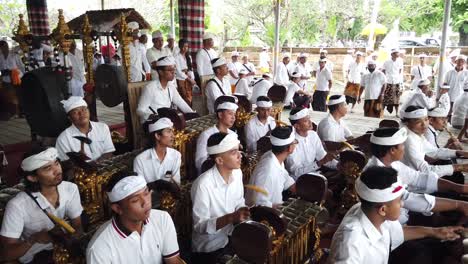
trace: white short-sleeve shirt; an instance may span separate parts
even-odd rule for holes
[[[201,172],[201,169],[203,162],[207,160],[208,156],[209,156],[207,150],[207,142],[210,136],[216,133],[220,132],[216,125],[215,125],[211,127],[202,132],[199,136],[197,140],[197,143],[195,155],[195,165],[199,173]],[[228,134],[235,133],[235,132],[229,129],[228,130]]]
[[[402,63],[397,58],[394,62],[391,58],[390,60],[385,61],[382,67],[385,72],[385,74],[387,79],[387,83],[392,84],[400,84],[402,80]]]
[[[5,237],[17,239],[27,239],[32,235],[40,231],[53,229],[55,225],[30,197],[25,192],[21,192],[8,202],[3,219],[0,235]],[[48,200],[39,192],[33,192],[32,194],[37,200],[42,209],[46,209],[49,212],[62,219],[66,216],[70,219],[74,219],[80,216],[83,210],[78,189],[74,183],[64,181],[57,186],[59,197],[59,206],[56,208],[50,204]],[[34,255],[44,250],[53,250],[52,243],[45,244],[35,243],[23,256],[19,258],[19,262],[26,263],[32,261]]]
[[[463,87],[464,83],[468,78],[468,70],[464,69],[460,71],[455,70],[457,69],[453,69],[449,71],[448,71],[445,76],[444,83],[447,83],[450,87],[449,91],[448,92],[451,102],[454,102],[459,96],[463,94]]]
[[[221,80],[216,77],[215,75],[215,77],[208,82],[207,81],[206,87],[207,107],[210,114],[211,114],[215,113],[214,104],[217,98],[223,95],[230,95],[232,94],[230,85],[229,81],[226,76]]]
[[[316,91],[329,91],[329,81],[332,80],[332,74],[330,70],[326,67],[325,66],[322,70],[318,69],[317,68],[316,77]]]
[[[247,98],[249,100],[252,94],[252,90],[249,86],[248,82],[246,78],[242,78],[238,80],[236,85],[235,88],[235,94],[245,95]]]
[[[299,63],[296,65],[296,69],[295,71],[301,74],[301,77],[306,77],[310,78],[311,76],[312,68],[309,63],[305,62],[307,63],[301,64],[303,63]],[[302,89],[306,88],[307,80],[300,80],[299,84],[298,84]]]
[[[376,228],[364,213],[361,208],[361,204],[359,203],[349,209],[333,237],[327,264],[328,263],[371,264],[387,264],[390,252],[396,248],[404,242],[404,235],[402,225],[397,221],[385,221],[380,227],[380,231]]]
[[[84,151],[87,156],[92,160],[96,160],[100,158],[103,154],[113,152],[116,150],[113,144],[109,128],[106,124],[103,123],[90,121],[90,127],[91,129],[87,135],[82,133],[78,128],[73,125],[73,124],[62,132],[57,139],[56,144],[56,148],[58,152],[58,156],[60,160],[64,161],[70,158],[65,154],[68,152],[79,152],[81,148],[81,141],[75,138],[75,136],[88,137],[93,142],[90,144],[84,144]]]
[[[178,184],[180,184],[180,176],[181,156],[180,152],[172,148],[166,148],[166,154],[163,161],[160,160],[154,148],[151,148],[144,151],[137,156],[136,157],[133,164],[134,171],[139,175],[144,177],[148,183],[153,182],[160,179],[168,181],[171,181],[171,179],[165,177],[166,172],[170,171],[174,181]]]
[[[276,69],[274,82],[277,84],[285,86],[287,86],[290,80],[289,77],[290,74],[287,66],[282,62],[280,62],[277,67]]]
[[[373,73],[367,73],[362,76],[361,83],[361,87],[364,87],[364,99],[367,100],[377,100],[380,95],[382,91],[382,87],[386,82],[386,78],[384,73],[379,70],[375,69]]]
[[[342,118],[338,123],[330,113],[328,116],[321,120],[318,125],[317,132],[319,136],[322,141],[326,141],[339,142],[346,141],[347,138],[352,136],[352,133]]]
[[[273,85],[274,84],[270,81],[262,78],[263,79],[259,80],[253,85],[252,90],[252,95],[250,98],[250,102],[253,104],[255,104],[258,97],[261,96],[267,96],[268,92],[268,91]]]
[[[228,182],[226,182],[220,174],[216,166],[215,165],[197,178],[192,185],[191,192],[193,219],[192,248],[193,252],[212,252],[226,246],[228,242],[228,236],[232,233],[233,227],[232,223],[216,231],[216,222],[218,218],[231,213],[240,208],[245,207],[244,190],[242,179],[242,171],[239,169],[233,170]]]
[[[465,119],[468,118],[468,92],[464,92],[463,94],[454,100],[454,102],[452,112],[451,122],[452,126],[463,126],[465,122]]]
[[[364,63],[357,63],[356,61],[352,61],[349,66],[348,81],[352,83],[359,84],[361,83],[361,77],[365,72],[365,67]]]
[[[227,64],[228,70],[231,71],[232,71],[232,73],[238,77],[238,74],[242,66],[240,62],[236,61],[237,62],[232,62]],[[235,85],[238,80],[240,79],[236,78],[233,78],[229,73],[229,77],[230,83],[231,85]]]
[[[261,158],[254,170],[250,179],[249,184],[262,188],[269,194],[267,195],[249,190],[246,195],[247,205],[261,205],[271,207],[283,203],[282,196],[282,192],[290,188],[295,182],[293,178],[289,174],[284,167],[284,164],[280,164],[276,156],[271,151],[267,151]]]
[[[287,87],[287,92],[284,101],[285,106],[289,106],[293,101],[294,96],[297,91],[301,90],[301,89],[297,83],[291,81]]]
[[[150,211],[150,217],[145,221],[140,235],[137,231],[130,233],[117,223],[117,219],[113,218],[102,225],[94,235],[87,248],[86,257],[88,264],[117,263],[132,263],[141,264],[145,263],[162,264],[164,260],[179,255],[179,249],[175,227],[171,218],[167,212],[154,209]]]
[[[216,51],[212,49],[208,49],[202,48],[197,52],[196,57],[197,71],[200,76],[205,76],[214,75],[213,70],[211,62],[212,59],[218,58],[218,55]]]
[[[265,124],[262,123],[257,117],[251,118],[244,128],[245,135],[247,148],[247,151],[252,152],[256,151],[257,149],[257,142],[261,137],[265,136],[268,132],[272,130],[276,127],[276,123],[274,118],[270,116],[269,116]]]
[[[411,85],[411,89],[415,89],[419,87],[418,86],[419,81],[426,79],[427,79],[432,76],[432,67],[431,67],[427,65],[423,66],[419,65],[415,65],[411,70],[411,76],[415,77],[414,78]]]

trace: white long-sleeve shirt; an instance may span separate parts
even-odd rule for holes
[[[307,63],[301,64],[303,63],[298,63],[296,66],[295,72],[297,72],[301,74],[301,78],[302,77],[310,78],[311,76],[312,68],[309,63],[305,62]],[[298,84],[302,89],[304,89],[306,88],[307,80],[303,79],[301,79]]]
[[[308,131],[307,137],[300,136],[297,132],[295,135],[298,142],[294,152],[288,156],[285,162],[285,166],[287,170],[296,181],[300,176],[308,173],[317,172],[320,168],[316,163],[321,160],[325,157],[327,153],[324,148],[320,139],[315,131]],[[336,159],[332,161],[328,162],[325,166],[332,168],[336,168],[337,163]]]
[[[297,91],[301,90],[300,86],[295,82],[292,82],[292,81],[288,84],[287,88],[287,92],[284,101],[284,105],[286,106],[290,106],[293,101],[294,96]]]
[[[194,182],[191,189],[192,208],[193,216],[192,250],[195,252],[212,252],[226,246],[228,242],[228,236],[232,233],[233,225],[229,224],[220,229],[216,230],[216,222],[218,218],[234,212],[240,208],[245,207],[244,190],[242,179],[242,173],[240,169],[233,170],[228,182],[226,182],[220,174],[216,166],[214,166],[198,177]]]
[[[453,174],[453,165],[430,165],[425,159],[426,155],[432,158],[437,159],[450,159],[456,157],[456,150],[453,150],[445,148],[438,148],[429,143],[426,138],[422,135],[418,135],[413,132],[407,128],[408,132],[408,137],[405,143],[405,152],[404,156],[403,161],[406,165],[416,170],[424,172],[434,172],[440,177]]]
[[[130,64],[129,68],[130,74],[130,82],[138,82],[143,80],[143,74],[150,73],[151,69],[148,62],[146,57],[142,50],[139,41],[134,41],[128,45],[130,53]],[[119,47],[117,53],[122,59],[122,54],[121,47]]]
[[[357,84],[360,84],[362,75],[365,73],[365,67],[364,63],[358,63],[355,61],[354,61],[350,63],[349,68],[349,72],[347,76],[349,82]]]
[[[149,109],[150,105],[156,112],[160,108],[165,107],[170,108],[174,105],[178,107],[182,112],[186,113],[193,112],[189,105],[184,101],[178,92],[176,85],[172,82],[168,82],[166,89],[162,88],[160,81],[158,79],[150,82],[144,89],[139,99],[137,110],[137,113],[140,117],[140,119],[143,123],[153,112]]]
[[[244,129],[246,141],[247,149],[248,152],[253,152],[257,150],[257,141],[262,137],[266,135],[269,131],[274,129],[276,127],[276,123],[274,118],[270,116],[267,119],[266,123],[264,124],[259,120],[257,116],[255,117],[250,119],[248,123],[245,125]]]
[[[218,54],[212,49],[206,49],[202,48],[197,52],[196,57],[197,71],[199,75],[199,76],[203,76],[212,75],[214,74],[212,67],[211,60],[218,58]]]
[[[276,69],[274,81],[275,83],[280,85],[287,86],[289,83],[289,72],[287,66],[282,62],[280,62],[277,67]]]
[[[400,84],[402,81],[402,76],[403,66],[402,64],[398,59],[394,61],[391,59],[386,61],[385,61],[382,67],[382,68],[385,72],[386,77],[388,85],[389,84]]]
[[[188,78],[189,76],[188,74],[192,74],[194,73],[188,72],[188,68],[187,61],[185,55],[181,54],[182,53],[178,53],[173,57],[175,58],[176,66],[176,79],[179,80],[184,80]],[[188,75],[185,73],[187,70]]]
[[[252,95],[250,99],[251,103],[254,104],[256,103],[258,97],[261,96],[267,96],[268,91],[273,85],[274,84],[270,81],[262,78],[256,82],[255,83],[252,88]]]
[[[248,98],[246,99],[250,99],[252,95],[252,91],[248,84],[248,82],[246,78],[242,78],[238,80],[236,85],[235,88],[235,93],[244,95]]]
[[[219,96],[226,95],[230,95],[232,94],[230,85],[229,81],[226,76],[221,80],[217,77],[215,76],[212,80],[212,81],[207,82],[206,88],[207,106],[209,113],[211,114],[215,113],[214,105],[215,101]]]
[[[236,61],[237,62],[232,62],[227,64],[228,70],[232,72],[237,78],[232,77],[229,73],[229,76],[230,84],[233,85],[235,85],[239,79],[239,75],[238,74],[242,66],[240,62]]]
[[[352,133],[348,127],[343,119],[339,120],[339,122],[336,121],[330,113],[328,116],[321,120],[318,125],[317,132],[321,140],[324,141],[341,142],[352,136]]]
[[[208,156],[207,147],[207,142],[210,136],[216,133],[220,132],[216,125],[214,125],[214,126],[207,129],[200,134],[197,140],[196,150],[195,155],[195,165],[199,173],[200,171],[201,173],[201,168],[204,161],[206,161],[209,155]],[[235,132],[229,129],[228,130],[228,134],[235,133]]]

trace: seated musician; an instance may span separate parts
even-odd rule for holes
[[[159,77],[153,81],[149,82],[147,86],[143,90],[138,102],[137,113],[139,115],[142,122],[148,119],[153,113],[150,108],[150,107],[155,111],[160,108],[174,108],[176,107],[184,113],[189,113],[194,112],[181,96],[177,90],[177,86],[174,81],[175,75],[175,59],[171,56],[166,56],[159,58],[156,62],[156,68]]]
[[[172,148],[174,141],[174,133],[173,124],[169,118],[159,118],[156,122],[149,124],[148,129],[150,136],[152,147],[144,151],[137,156],[134,161],[133,166],[134,171],[139,175],[144,177],[148,183],[153,182],[160,179],[168,181],[172,181],[179,185],[180,179],[181,153],[178,151]]]
[[[316,132],[312,130],[312,122],[309,116],[309,109],[301,107],[298,107],[291,110],[289,119],[295,131],[295,137],[298,142],[298,144],[294,152],[288,156],[285,162],[285,167],[290,173],[292,177],[296,180],[302,175],[307,173],[316,172],[323,166],[335,169],[337,164],[336,157],[336,153],[332,152],[327,153],[324,148],[322,143]]]
[[[328,263],[354,263],[364,264],[387,263],[391,252],[397,248],[405,241],[431,237],[441,240],[454,240],[460,237],[459,233],[463,230],[463,227],[445,227],[435,228],[416,226],[402,226],[398,221],[402,204],[401,198],[404,191],[403,183],[398,179],[397,171],[391,168],[371,167],[358,178],[355,185],[357,193],[361,202],[353,206],[347,213],[333,237],[328,259]]]
[[[70,98],[61,102],[72,124],[72,125],[61,133],[57,139],[56,144],[59,160],[64,161],[70,159],[66,153],[71,152],[78,152],[84,154],[88,158],[93,161],[106,159],[110,158],[115,150],[112,140],[109,128],[105,123],[90,121],[90,113],[86,102],[81,97],[75,96],[71,96]]]
[[[417,87],[408,97],[406,101],[402,103],[402,106],[400,112],[400,117],[406,108],[411,105],[415,106],[419,106],[427,109],[431,109],[437,106],[436,99],[435,101],[435,96],[430,86],[431,84],[430,80],[426,79],[421,79],[418,83]]]
[[[234,124],[236,116],[236,111],[238,107],[236,103],[237,98],[230,96],[221,96],[217,98],[215,103],[216,109],[217,124],[212,127],[207,129],[200,134],[197,140],[197,143],[195,155],[195,164],[197,169],[200,174],[201,172],[201,167],[204,161],[208,159],[207,146],[207,141],[210,136],[215,133],[220,132],[232,134],[231,133],[238,135],[230,129]]]
[[[301,73],[297,72],[293,72],[291,75],[291,81],[288,85],[287,88],[287,92],[286,96],[284,100],[284,108],[287,109],[291,109],[292,105],[292,103],[296,103],[299,102],[298,106],[305,102],[306,101],[310,101],[311,95],[308,93],[302,88],[299,85],[301,81]],[[305,98],[307,100],[303,100],[295,99],[301,96]]]
[[[192,249],[193,253],[192,258],[193,263],[216,263],[217,258],[227,252],[228,248],[228,236],[233,232],[233,225],[249,219],[249,211],[245,206],[244,193],[244,189],[242,181],[241,160],[241,155],[239,151],[240,144],[236,134],[230,134],[219,132],[210,136],[208,140],[208,153],[210,156],[210,161],[215,164],[195,180],[191,189],[191,197],[193,204],[193,220]]]
[[[405,128],[379,128],[373,134],[370,139],[372,156],[369,160],[364,170],[369,167],[375,166],[384,167],[390,167],[394,169],[398,172],[398,176],[402,183],[408,186],[408,192],[404,193],[402,199],[404,202],[402,214],[399,221],[403,224],[407,222],[409,217],[408,212],[413,211],[428,214],[432,212],[436,212],[457,210],[464,214],[468,214],[468,203],[449,199],[438,198],[428,194],[436,192],[465,194],[468,193],[468,185],[458,184],[441,178],[434,172],[427,172],[417,171],[405,165],[401,161],[406,150],[404,144],[409,134]]]
[[[86,254],[87,264],[115,263],[157,263],[176,264],[183,263],[179,256],[179,249],[175,227],[171,217],[167,212],[158,210],[152,209],[151,194],[144,177],[123,173],[114,175],[109,182],[106,188],[112,211],[114,216],[98,229],[89,243]]]
[[[256,117],[250,119],[248,123],[245,125],[244,130],[245,134],[247,151],[252,152],[256,151],[257,147],[257,141],[262,137],[266,135],[277,126],[275,120],[271,115],[272,105],[272,101],[268,97],[264,96],[258,96],[256,103],[257,107],[256,109],[257,113]]]
[[[429,123],[428,128],[424,135],[428,142],[433,146],[439,148],[438,140],[438,136],[439,132],[444,130],[447,125],[447,117],[449,108],[445,109],[440,107],[435,107],[437,108],[429,109],[428,113]],[[445,145],[444,148],[455,149],[463,149],[460,142],[456,137],[451,137]]]
[[[261,78],[255,81],[252,86],[252,95],[250,98],[251,103],[254,104],[257,100],[259,96],[267,96],[269,90],[273,85],[272,78],[271,74],[267,73],[263,73]]]
[[[352,139],[352,133],[344,121],[343,118],[348,112],[345,96],[343,95],[331,95],[327,104],[330,112],[327,117],[321,120],[318,125],[317,132],[321,140],[323,141],[342,142],[347,140]]]
[[[0,261],[18,261],[22,263],[51,263],[53,246],[51,237],[48,231],[54,229],[55,225],[46,213],[54,215],[62,220],[65,216],[70,219],[72,227],[79,232],[81,231],[81,214],[83,210],[81,203],[78,187],[73,183],[62,181],[62,169],[58,159],[57,149],[53,148],[38,148],[27,154],[21,164],[25,183],[25,190],[9,201],[6,207],[0,234],[1,253]]]
[[[252,95],[252,90],[249,86],[247,78],[247,73],[248,73],[246,69],[241,69],[238,74],[238,78],[239,77],[235,84],[235,94],[240,94],[246,96],[249,100]]]
[[[295,134],[292,127],[288,126],[289,127],[277,127],[273,129],[270,138],[272,146],[272,150],[267,152],[263,155],[252,173],[249,184],[256,186],[266,191],[267,194],[256,192],[249,190],[246,197],[248,205],[262,205],[270,207],[277,207],[283,203],[283,197],[282,192],[288,190],[295,194],[295,181],[289,174],[284,167],[284,162],[288,156],[292,154],[295,150],[297,142],[295,138]]]
[[[448,160],[452,158],[463,157],[468,159],[468,152],[435,147],[428,142],[424,135],[428,126],[428,118],[427,109],[417,106],[410,106],[403,111],[402,120],[408,131],[408,138],[405,142],[405,149],[406,149],[403,160],[406,165],[416,170],[424,172],[435,172],[439,177],[452,175],[455,172],[464,172],[468,171],[468,164],[431,165],[426,159],[430,160],[433,163],[440,160]]]
[[[210,115],[216,112],[215,106],[215,102],[217,98],[223,95],[232,95],[229,79],[226,77],[228,73],[227,61],[223,58],[216,58],[211,61],[213,70],[215,76],[207,82],[206,86],[207,108]]]

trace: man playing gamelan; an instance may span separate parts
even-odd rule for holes
[[[444,130],[447,125],[447,116],[449,109],[440,108],[439,106],[428,111],[429,123],[428,128],[424,135],[428,142],[433,146],[439,148],[438,136],[439,132]],[[457,138],[451,137],[445,145],[444,148],[455,149],[462,149],[460,142]]]
[[[239,77],[235,84],[235,89],[234,93],[236,94],[243,95],[247,97],[247,99],[250,99],[252,95],[252,90],[249,86],[246,76],[247,72],[245,69],[241,69],[238,74],[238,78]]]
[[[386,76],[386,87],[384,92],[383,105],[391,114],[393,112],[393,108],[395,108],[397,118],[399,114],[398,112],[402,87],[400,87],[400,83],[402,83],[403,66],[399,58],[399,49],[391,49],[391,58],[384,63],[382,67],[382,71]]]
[[[73,183],[63,181],[62,171],[56,148],[38,148],[26,155],[21,164],[21,168],[25,183],[25,190],[17,194],[6,206],[0,233],[0,243],[3,247],[0,256],[1,261],[18,261],[22,263],[52,263],[53,241],[49,233],[56,225],[47,214],[51,214],[61,219],[68,217],[71,221],[71,225],[77,233],[81,233],[81,214],[83,210],[80,199],[78,187]]]
[[[86,102],[80,96],[71,96],[69,99],[61,101],[66,113],[72,124],[72,125],[62,132],[57,139],[55,147],[57,148],[59,160],[64,161],[69,159],[67,152],[75,152],[84,154],[88,158],[93,161],[106,159],[110,158],[115,150],[112,140],[109,128],[105,123],[90,121],[90,113]]]
[[[152,191],[148,188],[145,179],[141,176],[121,173],[113,176],[107,185],[106,189],[113,215],[112,219],[106,222],[98,229],[89,243],[86,254],[87,263],[91,264],[112,263],[153,263],[180,264],[184,263],[179,256],[179,249],[175,227],[171,217],[167,212],[152,209],[151,195]]]
[[[217,58],[212,60],[212,66],[215,76],[209,80],[206,84],[206,89],[205,89],[207,100],[207,108],[209,113],[211,114],[215,113],[214,105],[217,98],[223,95],[230,95],[232,94],[230,85],[229,80],[225,77],[228,73],[228,69],[226,64],[226,60],[223,58]]]
[[[150,108],[150,107],[155,111],[160,108],[177,108],[186,113],[194,112],[188,105],[180,95],[177,90],[176,84],[173,81],[175,77],[175,62],[174,57],[170,56],[162,57],[156,62],[156,69],[158,73],[158,78],[151,82],[143,89],[138,102],[137,113],[139,116],[142,123],[150,117],[153,113]]]
[[[137,156],[134,161],[133,166],[134,171],[140,176],[144,177],[148,183],[158,180],[164,180],[174,182],[180,185],[180,176],[181,156],[180,152],[172,148],[174,143],[174,133],[173,124],[169,118],[161,118],[154,122],[148,125],[148,131],[150,140],[152,147],[144,151]]]
[[[245,207],[244,190],[242,179],[241,162],[240,143],[235,133],[230,134],[218,132],[211,135],[208,139],[207,148],[207,152],[210,158],[210,162],[214,165],[196,179],[191,188],[191,197],[193,205],[192,209],[193,217],[192,250],[193,252],[192,257],[193,263],[207,263],[205,264],[218,263],[217,259],[228,251],[228,236],[232,233],[234,225],[246,220],[249,218],[249,210]]]
[[[364,90],[364,116],[380,118],[384,117],[383,116],[383,108],[382,104],[383,100],[386,82],[385,74],[376,68],[376,61],[370,60],[367,65],[368,73],[364,74],[361,79],[360,93],[358,99],[358,103],[362,102],[361,101],[361,97]]]
[[[265,136],[271,132],[276,126],[275,119],[271,115],[272,105],[272,101],[268,97],[264,96],[260,96],[257,98],[256,107],[257,115],[249,120],[249,122],[245,125],[244,130],[247,148],[247,152],[255,152],[257,149],[257,142],[261,137]]]
[[[353,112],[353,109],[359,96],[360,90],[361,78],[365,71],[365,66],[362,60],[362,52],[357,51],[356,56],[356,60],[350,63],[347,76],[347,83],[345,88],[344,95],[346,96],[346,100],[347,104],[352,104],[351,112]]]
[[[342,118],[347,114],[347,106],[345,98],[343,95],[331,95],[328,102],[328,107],[330,112],[327,117],[321,120],[318,125],[317,132],[319,136],[322,141],[342,142],[352,138],[352,133]]]
[[[251,103],[254,104],[259,96],[267,96],[269,89],[273,86],[271,74],[267,73],[263,73],[261,78],[255,81],[254,82],[252,86],[252,95],[250,98]]]

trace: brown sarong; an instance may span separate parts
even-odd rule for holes
[[[365,100],[364,103],[364,116],[369,117],[382,118],[383,116],[383,110],[382,103],[378,100]]]
[[[344,94],[346,98],[346,103],[349,104],[355,104],[358,96],[359,96],[360,86],[360,84],[356,83],[347,82],[345,89]]]
[[[187,103],[190,107],[192,104],[192,86],[190,82],[185,80],[177,80],[177,83],[178,91],[181,96]]]
[[[383,106],[386,107],[389,112],[392,113],[393,109],[393,107],[398,107],[400,100],[401,93],[399,84],[386,84],[386,86],[383,101]]]

